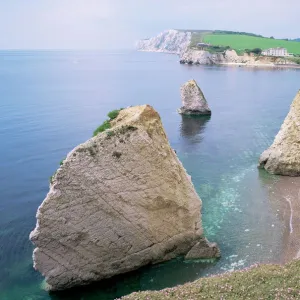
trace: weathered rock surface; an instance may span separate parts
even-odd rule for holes
[[[188,175],[169,144],[158,113],[151,106],[146,105],[123,109],[117,118],[111,122],[112,128],[83,143],[70,152],[63,164],[54,176],[48,195],[38,210],[36,227],[29,237],[36,247],[33,255],[34,267],[44,275],[50,290],[60,290],[86,284],[136,269],[144,265],[165,261],[180,255],[187,255],[187,258],[205,258],[219,256],[216,245],[208,243],[204,237],[201,222],[201,202]]]
[[[212,54],[207,51],[201,50],[196,50],[188,48],[187,47],[186,51],[182,52],[180,56],[180,63],[183,64],[187,64],[212,65],[220,62],[225,60],[222,54]]]
[[[260,158],[259,163],[259,167],[266,169],[269,173],[274,174],[290,176],[300,176],[300,90],[291,105],[290,110],[282,126],[273,143],[270,148],[263,152]]]
[[[179,54],[187,48],[191,41],[191,32],[184,32],[176,30],[166,30],[155,37],[148,39],[139,41],[136,46],[137,50],[141,51],[158,52],[165,52],[170,53]]]
[[[191,80],[182,85],[181,89],[182,107],[177,111],[181,114],[188,115],[211,115],[211,111],[203,93],[197,84],[195,80]]]
[[[220,65],[237,64],[249,66],[263,66],[289,65],[298,65],[291,61],[286,58],[261,56],[258,57],[252,54],[248,54],[238,55],[235,50],[227,50],[221,53],[211,53],[207,51],[201,50],[192,49],[187,47],[185,51],[180,54],[180,64],[201,65]]]

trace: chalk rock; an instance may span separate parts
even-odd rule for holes
[[[156,52],[163,52],[168,53],[179,54],[187,48],[191,41],[191,32],[180,31],[170,29],[172,30],[167,30],[162,32],[158,35],[149,39],[139,40],[136,45],[137,50],[141,51]]]
[[[203,238],[192,248],[186,256],[185,258],[188,259],[196,259],[200,257],[208,257],[206,258],[219,257],[220,255],[220,251],[216,243],[211,243],[205,238]]]
[[[260,158],[259,163],[259,167],[266,169],[269,173],[273,174],[291,176],[300,176],[300,90],[291,105],[289,113],[285,119],[283,124],[273,143],[270,148],[263,152]]]
[[[190,115],[211,115],[211,111],[206,100],[204,95],[201,90],[197,84],[195,80],[191,80],[187,82],[181,87],[181,88],[182,107],[177,111],[181,114]]]
[[[180,255],[187,255],[187,258],[206,258],[220,255],[215,250],[215,246],[207,242],[203,235],[201,219],[201,201],[194,188],[192,182],[168,141],[158,114],[151,106],[144,105],[123,109],[116,119],[111,122],[111,128],[75,148],[68,156],[53,178],[48,195],[39,208],[37,215],[37,226],[29,237],[36,247],[33,255],[34,267],[45,276],[49,290],[60,290],[86,284],[133,270],[145,265],[165,261]]]
[[[191,64],[202,65],[213,65],[221,62],[225,60],[222,53],[218,54],[211,54],[210,52],[203,50],[198,50],[189,48],[185,48],[187,49],[181,53],[180,58],[180,63],[182,64],[186,64],[193,65]]]

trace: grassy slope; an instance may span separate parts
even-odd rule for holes
[[[224,299],[229,300],[252,299],[300,299],[300,261],[295,261],[283,267],[275,265],[263,265],[254,267],[246,270],[229,273],[219,276],[200,279],[192,283],[188,283],[184,285],[155,292],[154,291],[134,293],[121,299],[128,300],[140,300],[181,299]]]
[[[244,35],[222,34],[205,34],[202,38],[204,42],[209,43],[213,45],[225,46],[229,46],[234,49],[238,51],[249,49],[258,48],[265,49],[277,47],[282,47],[287,48],[290,53],[300,54],[300,42],[289,41],[273,39],[265,38],[255,37]]]
[[[197,32],[193,31],[193,33],[191,39],[190,47],[192,48],[196,47],[197,43],[203,42],[205,34],[206,35],[212,34],[212,31],[201,31]]]

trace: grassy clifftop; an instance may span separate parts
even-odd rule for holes
[[[246,270],[229,273],[219,276],[203,278],[192,283],[188,283],[174,288],[170,288],[160,291],[154,291],[134,293],[121,299],[126,300],[140,300],[185,299],[224,299],[229,300],[252,299],[300,299],[300,261],[294,261],[285,266],[271,265],[266,265],[256,266]]]
[[[289,53],[300,54],[300,42],[282,40],[266,38],[253,36],[243,35],[214,34],[208,34],[204,36],[203,40],[205,43],[209,43],[213,45],[228,46],[235,50],[240,51],[247,49],[252,49],[257,48],[266,49],[271,48],[282,47],[287,49]]]
[[[192,31],[193,33],[191,42],[190,47],[194,47],[200,42],[208,43],[215,46],[228,47],[235,50],[239,53],[243,52],[247,49],[261,48],[262,50],[270,48],[283,47],[287,49],[291,53],[298,55],[300,55],[300,42],[296,41],[276,39],[263,37],[255,34],[243,32],[239,33],[240,32],[212,31],[204,30],[202,31]]]

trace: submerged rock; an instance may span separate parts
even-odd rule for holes
[[[282,126],[273,143],[270,148],[263,152],[260,158],[259,163],[259,167],[266,169],[269,173],[273,174],[291,176],[300,176],[300,90],[296,96],[290,108],[290,110]]]
[[[187,82],[181,87],[181,92],[182,104],[183,106],[177,111],[181,114],[188,115],[211,115],[211,111],[210,109],[203,93],[197,84],[195,80],[191,80]]]
[[[145,265],[165,261],[184,254],[188,258],[209,258],[219,256],[219,251],[215,244],[211,244],[204,238],[201,220],[201,202],[187,173],[169,144],[158,113],[150,106],[144,105],[123,109],[112,123],[110,128],[72,150],[53,178],[48,195],[38,210],[36,227],[29,237],[36,247],[33,255],[34,267],[44,275],[50,290],[60,290],[86,284],[133,270]]]

